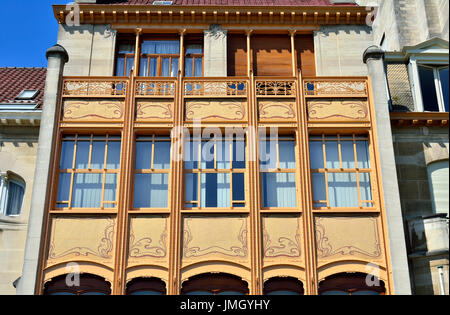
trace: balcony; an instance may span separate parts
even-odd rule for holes
[[[252,113],[256,113],[257,120],[262,123],[298,123],[298,108],[305,108],[309,124],[370,124],[369,85],[367,77],[319,77],[298,79],[294,77],[238,77],[216,78],[164,78],[130,77],[64,77],[62,92],[62,114],[61,121],[65,123],[124,123],[125,109],[131,108],[130,104],[134,104],[135,122],[152,123],[165,123],[176,124],[176,113],[182,103],[184,123],[199,120],[205,123],[230,123],[249,124]]]

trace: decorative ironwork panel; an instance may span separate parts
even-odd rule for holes
[[[268,80],[261,81],[257,80],[256,83],[256,96],[290,96],[295,97],[296,93],[295,82],[294,80],[276,80],[278,81]]]
[[[156,81],[142,80],[143,81],[137,80],[135,90],[136,96],[163,96],[174,97],[176,88],[175,87],[175,81],[164,81],[154,80]]]
[[[305,96],[347,96],[352,97],[357,96],[359,97],[368,95],[368,88],[366,79],[356,80],[344,80],[346,81],[335,79],[315,79],[313,80],[308,80],[304,81],[304,92]]]
[[[94,96],[98,97],[119,96],[125,96],[128,82],[127,80],[118,80],[114,79],[104,80],[87,80],[65,79],[63,85],[63,96]]]
[[[184,90],[185,96],[209,96],[213,97],[236,96],[246,96],[247,94],[248,86],[246,81],[235,81],[225,80],[223,81],[186,81],[184,84]]]

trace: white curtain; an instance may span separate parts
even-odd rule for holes
[[[218,173],[220,174],[211,173],[206,174],[201,174],[201,207],[231,207],[230,198],[230,174]]]
[[[295,173],[262,173],[263,204],[264,207],[297,207],[296,194],[296,190]]]
[[[134,201],[134,208],[168,208],[168,188],[169,174],[135,174]]]

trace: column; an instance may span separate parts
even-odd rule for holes
[[[392,274],[394,289],[394,294],[405,295],[411,295],[411,286],[403,221],[398,184],[392,136],[387,89],[385,82],[384,61],[384,51],[377,46],[371,46],[364,52],[363,59],[367,66],[371,82],[372,91],[371,92],[376,114],[376,129],[378,141],[378,148],[380,156],[380,166],[381,170],[385,209],[388,232]]]
[[[25,251],[23,270],[17,289],[17,294],[22,295],[33,295],[35,291],[39,265],[41,240],[43,228],[43,222],[48,203],[48,187],[52,182],[49,177],[50,173],[51,158],[53,153],[54,143],[54,133],[56,126],[58,102],[60,98],[61,88],[60,90],[64,66],[68,62],[69,58],[66,50],[61,45],[56,45],[47,50],[46,55],[48,63],[42,114],[41,121],[35,172],[27,237]]]
[[[211,25],[209,30],[204,31],[204,73],[205,77],[227,77],[227,31],[222,29],[220,25]]]

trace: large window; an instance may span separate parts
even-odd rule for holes
[[[64,136],[62,142],[57,200],[56,207],[69,209],[78,208],[116,208],[117,204],[117,186],[120,164],[121,141],[120,136],[104,135],[79,135],[77,134]]]
[[[260,144],[260,165],[262,189],[262,203],[264,208],[295,208],[297,204],[296,182],[295,141],[292,136],[281,136],[274,139],[261,139]]]
[[[209,208],[238,208],[245,207],[245,170],[246,166],[245,149],[245,143],[244,139],[231,139],[220,138],[216,139],[194,139],[185,144],[185,207],[194,209]]]
[[[418,65],[418,70],[420,82],[420,88],[422,97],[423,109],[424,111],[439,112],[449,112],[449,70],[448,66],[442,67],[434,67],[422,65]]]
[[[195,276],[183,283],[181,291],[181,295],[248,295],[249,291],[247,283],[240,278],[229,274],[219,273],[217,274],[204,274]]]
[[[197,43],[190,43],[186,45],[185,50],[185,77],[203,77],[203,46],[201,42]]]
[[[117,60],[116,65],[116,76],[129,76],[131,71],[134,66],[135,50],[135,46],[134,42],[130,41],[126,41],[119,44]]]
[[[179,40],[144,40],[141,45],[140,66],[139,76],[146,77],[176,77],[179,69],[180,45]]]
[[[310,156],[313,187],[313,198],[314,208],[324,209],[337,207],[354,208],[365,208],[374,206],[371,189],[371,169],[368,138],[366,136],[352,135],[341,135],[333,136],[321,135],[321,136],[310,136]]]
[[[151,277],[149,278],[136,278],[131,281],[127,284],[126,291],[126,295],[166,295],[166,284],[160,279]]]
[[[162,137],[153,135],[151,136],[139,136],[136,140],[135,168],[134,183],[134,208],[168,208],[168,195],[171,141],[169,137]]]
[[[427,168],[431,194],[433,209],[435,213],[444,213],[449,214],[449,160],[442,160],[444,161],[439,161],[429,164]]]
[[[7,216],[19,216],[21,212],[23,200],[25,189],[25,182],[18,176],[12,173],[8,172],[6,173],[0,173],[0,214]]]
[[[384,282],[374,276],[361,273],[342,273],[334,275],[328,277],[319,283],[319,295],[384,295],[386,291]]]
[[[82,274],[80,275],[63,275],[56,277],[47,283],[46,284],[44,290],[44,295],[111,295],[111,284],[101,277],[95,275],[89,274]],[[73,286],[68,286],[68,279],[73,282]]]

